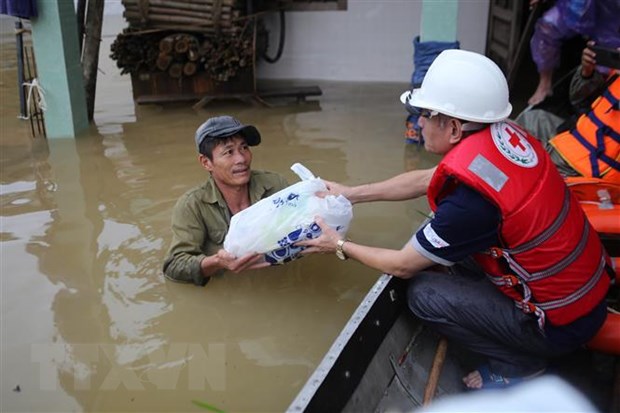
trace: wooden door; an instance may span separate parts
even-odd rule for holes
[[[487,40],[486,55],[498,64],[505,74],[508,74],[512,68],[522,32],[524,9],[527,0],[490,0],[490,7]]]

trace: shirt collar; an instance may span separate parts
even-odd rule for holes
[[[250,203],[253,204],[257,202],[263,198],[265,193],[270,190],[273,189],[274,185],[266,180],[262,179],[262,175],[253,170],[251,173],[249,184],[249,191]],[[223,197],[211,175],[209,176],[203,187],[205,191],[203,197],[203,202],[213,204],[217,203],[223,207],[227,207],[226,203]]]

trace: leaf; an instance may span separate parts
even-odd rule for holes
[[[426,218],[431,219],[433,218],[432,214],[428,214],[422,211],[416,209],[415,211],[417,212]]]
[[[204,402],[197,400],[192,400],[192,403],[201,408],[217,413],[225,413],[224,411],[214,406],[208,404]]]

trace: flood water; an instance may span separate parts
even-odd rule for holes
[[[279,101],[273,109],[236,101],[215,101],[196,111],[190,103],[162,105],[133,105],[130,77],[121,75],[107,56],[116,31],[108,27],[102,45],[95,120],[90,130],[75,139],[31,138],[29,121],[19,120],[13,21],[1,18],[3,28],[0,70],[1,264],[1,410],[9,412],[128,411],[207,411],[192,403],[197,400],[224,411],[271,412],[284,411],[310,375],[379,274],[352,261],[341,262],[334,256],[310,256],[283,266],[223,276],[210,282],[205,288],[165,281],[160,268],[171,238],[169,227],[171,209],[180,195],[206,178],[197,160],[192,137],[197,126],[212,115],[229,114],[258,127],[264,142],[254,149],[254,168],[281,172],[292,184],[298,180],[288,167],[299,161],[319,176],[351,185],[386,178],[410,168],[432,166],[437,160],[403,141],[405,114],[398,98],[407,83],[311,83],[321,86],[324,95],[310,103]],[[425,198],[414,202],[380,203],[355,206],[349,238],[370,245],[401,248],[428,210]]]

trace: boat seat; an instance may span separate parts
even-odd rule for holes
[[[620,183],[608,181],[596,178],[574,177],[568,177],[564,179],[572,193],[576,196],[594,229],[599,233],[620,235],[620,221],[618,217],[620,214]]]

